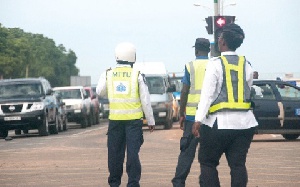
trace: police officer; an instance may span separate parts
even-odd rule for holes
[[[223,30],[218,40],[218,46],[222,56],[211,59],[207,65],[201,93],[200,101],[197,108],[193,130],[194,135],[200,137],[200,145],[198,155],[201,170],[200,179],[200,187],[220,187],[217,168],[220,158],[224,152],[230,169],[231,179],[231,187],[246,187],[248,180],[247,170],[245,164],[248,151],[255,132],[254,127],[258,124],[251,109],[250,96],[250,89],[253,82],[253,70],[251,66],[244,56],[239,56],[235,51],[243,42],[245,36],[243,31],[238,25],[231,23],[223,27]]]
[[[151,133],[154,129],[155,123],[151,106],[149,93],[144,76],[138,71],[132,68],[132,67],[136,60],[136,50],[133,44],[125,42],[118,45],[115,50],[115,55],[117,63],[116,67],[101,74],[96,90],[97,94],[101,96],[108,96],[110,112],[109,117],[108,138],[107,142],[108,150],[108,166],[110,174],[108,178],[108,182],[111,187],[115,187],[120,186],[123,172],[123,165],[125,156],[125,152],[127,149],[127,154],[126,171],[128,175],[128,182],[127,187],[138,187],[140,186],[139,182],[141,177],[141,165],[139,157],[140,148],[144,141],[142,128],[143,122],[142,120],[144,112]]]
[[[195,156],[196,149],[198,144],[198,139],[192,133],[192,128],[195,118],[196,108],[199,102],[202,85],[203,80],[206,66],[208,62],[208,54],[210,51],[210,43],[208,39],[202,38],[197,38],[195,42],[195,52],[196,60],[190,62],[185,65],[185,72],[182,80],[183,86],[181,91],[180,102],[180,119],[179,121],[180,127],[183,131],[183,135],[180,141],[180,148],[181,152],[178,158],[178,163],[176,169],[175,176],[172,180],[173,187],[184,187],[186,179],[188,175]]]

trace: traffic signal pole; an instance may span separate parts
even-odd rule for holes
[[[217,42],[216,40],[215,42],[215,38],[213,43],[211,43],[211,49],[210,56],[213,57],[220,56],[220,53],[218,49]],[[218,0],[214,0],[214,16],[219,16],[220,14],[220,4]],[[213,18],[213,31],[215,31],[215,30],[214,17]]]

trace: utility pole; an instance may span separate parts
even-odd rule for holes
[[[215,17],[219,16],[220,14],[220,4],[218,0],[214,0],[214,16],[212,20],[213,20],[213,30],[215,30],[214,26],[215,27],[214,21],[215,23]],[[218,49],[217,51],[218,46],[216,46],[217,42],[218,41],[213,41],[215,42],[211,43],[211,49],[210,56],[213,57],[220,56],[220,53]]]

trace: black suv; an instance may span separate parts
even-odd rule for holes
[[[24,133],[28,133],[28,130],[34,129],[38,129],[39,135],[46,136],[50,133],[53,134],[58,134],[58,117],[57,119],[58,109],[56,103],[56,99],[53,93],[50,83],[44,78],[25,78],[23,79],[12,79],[0,80],[0,136],[5,137],[8,135],[8,130],[15,130],[15,134],[20,134],[22,129]]]

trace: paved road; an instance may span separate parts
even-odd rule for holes
[[[39,137],[34,131],[27,135],[23,135],[13,136],[13,130],[10,134],[14,140],[9,141],[0,140],[0,186],[3,187],[75,187],[108,187],[107,178],[108,174],[107,165],[107,154],[106,141],[107,121],[101,121],[101,125],[97,125],[84,129],[78,128],[78,125],[72,124],[70,130],[58,134],[45,137]],[[256,135],[249,152],[247,163],[249,178],[248,187],[300,187],[300,139],[293,141],[285,141],[281,136],[267,135]],[[140,154],[142,165],[142,172],[141,187],[171,187],[171,180],[174,174],[177,162],[177,158],[179,153],[179,141],[182,132],[179,128],[178,124],[174,123],[174,127],[170,130],[163,130],[159,128],[152,133],[145,129],[144,134],[145,141],[142,147]],[[230,176],[226,161],[223,156],[219,168],[220,183],[224,187],[230,186]],[[187,187],[194,187],[198,186],[199,165],[196,157],[192,167],[191,172],[187,180]],[[126,187],[127,176],[125,172],[122,181],[122,187]]]

